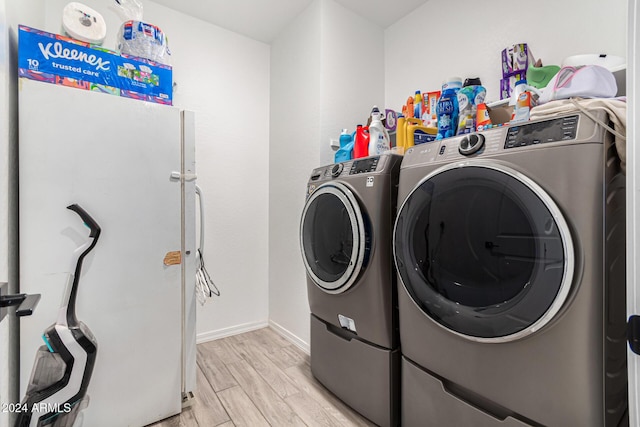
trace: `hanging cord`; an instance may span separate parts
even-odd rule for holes
[[[198,196],[200,204],[200,246],[196,252],[196,296],[201,305],[204,305],[208,298],[221,295],[219,289],[212,279],[206,268],[204,261],[204,205],[200,187],[196,184],[195,189],[196,195]]]
[[[604,127],[608,131],[622,141],[626,141],[626,136],[617,131],[613,128],[607,124],[595,117],[591,112],[581,105],[578,101],[581,98],[575,99],[577,98],[570,98],[571,102],[584,114],[596,123]]]

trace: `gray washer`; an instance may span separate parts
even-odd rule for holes
[[[386,154],[321,167],[314,170],[308,183],[307,199],[302,214],[300,229],[301,250],[307,273],[307,286],[311,317],[311,369],[315,377],[344,402],[381,427],[399,424],[399,364],[400,360],[398,331],[396,277],[392,259],[391,234],[396,207],[397,187],[401,156]]]
[[[496,129],[414,147],[403,159],[398,192],[398,213],[394,229],[394,256],[399,278],[400,337],[402,352],[401,420],[405,426],[617,426],[627,424],[627,389],[625,325],[625,181],[610,136],[584,114],[576,113],[556,118]],[[600,120],[607,120],[607,115],[599,112]]]

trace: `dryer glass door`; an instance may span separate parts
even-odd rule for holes
[[[307,201],[302,216],[300,234],[303,259],[307,273],[320,288],[330,293],[338,293],[346,291],[353,285],[365,263],[365,258],[368,246],[368,234],[365,229],[365,224],[359,204],[350,189],[345,185],[338,182],[332,182],[318,187]]]
[[[518,172],[500,165],[476,161],[464,165],[451,165],[435,171],[420,182],[404,201],[398,214],[394,231],[394,256],[400,279],[409,296],[424,313],[450,331],[476,341],[499,342],[518,339],[536,331],[557,314],[568,294],[573,274],[573,248],[566,222],[552,199],[535,183]]]

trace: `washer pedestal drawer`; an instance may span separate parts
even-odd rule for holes
[[[532,426],[508,415],[504,415],[498,418],[455,396],[449,392],[442,381],[426,372],[404,357],[402,357],[402,407],[401,411],[402,425],[408,427],[458,427],[462,426],[485,427],[530,427]]]
[[[357,335],[325,322],[311,314],[311,369],[314,376],[327,388],[344,402],[362,415],[382,427],[399,425],[399,374],[400,354],[399,349],[393,350],[380,347],[359,340]]]

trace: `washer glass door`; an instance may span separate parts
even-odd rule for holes
[[[350,189],[342,183],[332,182],[320,186],[314,191],[307,201],[302,216],[300,234],[303,259],[308,275],[323,290],[330,293],[341,293],[350,288],[355,282],[366,261],[368,234],[365,229],[365,223],[358,202]]]
[[[449,165],[435,171],[423,179],[405,199],[398,213],[394,231],[394,256],[401,282],[411,298],[422,311],[446,329],[472,340],[486,342],[502,342],[521,338],[536,331],[557,314],[568,295],[573,274],[573,247],[567,225],[554,201],[533,181],[513,169],[489,162],[476,161],[460,165]]]

